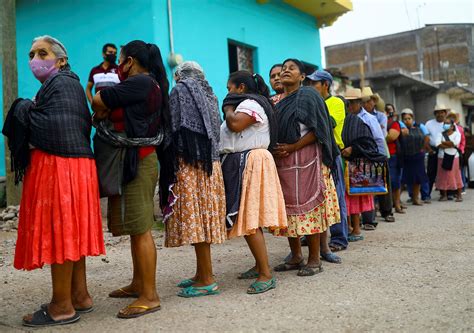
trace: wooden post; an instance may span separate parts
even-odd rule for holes
[[[364,64],[364,60],[360,60],[359,64],[360,70],[360,87],[362,90],[365,86],[365,75]]]
[[[16,0],[2,0],[0,15],[0,54],[2,65],[2,80],[3,102],[3,118],[4,120],[11,105],[18,95],[17,57],[16,52]],[[7,205],[19,205],[21,194],[21,187],[14,184],[14,176],[10,169],[10,154],[7,145],[6,138],[5,141],[6,192],[7,200]]]

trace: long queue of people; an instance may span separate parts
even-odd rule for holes
[[[177,283],[178,296],[186,298],[214,295],[221,293],[212,268],[211,245],[224,243],[228,239],[244,237],[255,260],[237,278],[252,280],[246,293],[261,294],[278,286],[273,272],[294,271],[303,278],[323,272],[322,261],[341,264],[342,260],[335,252],[347,249],[348,242],[364,240],[361,229],[376,229],[375,204],[386,221],[394,222],[392,210],[405,213],[400,198],[401,182],[411,189],[413,204],[421,204],[419,196],[433,171],[424,172],[424,151],[430,152],[429,168],[437,167],[436,187],[442,191],[442,199],[447,198],[450,190],[455,190],[456,201],[462,201],[458,150],[460,135],[451,118],[441,119],[441,110],[436,110],[437,124],[417,125],[412,110],[404,109],[398,122],[393,104],[386,106],[387,115],[374,108],[379,97],[370,92],[349,88],[343,98],[331,95],[332,75],[319,70],[306,77],[303,62],[290,58],[270,69],[270,83],[276,94],[270,97],[270,90],[261,76],[245,71],[231,73],[227,82],[228,94],[222,103],[222,110],[201,66],[193,61],[181,63],[174,72],[175,85],[170,91],[160,51],[156,45],[135,40],[121,47],[117,72],[120,83],[104,86],[93,96],[89,83],[86,92],[94,113],[90,116],[86,96],[77,76],[71,71],[65,46],[52,36],[34,38],[29,55],[31,71],[42,84],[34,100],[18,99],[13,103],[2,131],[8,140],[16,182],[24,181],[14,265],[16,269],[32,270],[51,264],[52,300],[23,319],[23,325],[35,327],[73,323],[95,308],[87,287],[85,257],[105,254],[99,197],[108,197],[108,229],[115,236],[130,235],[133,272],[130,283],[110,292],[109,297],[133,300],[117,313],[118,318],[136,318],[162,309],[155,282],[157,253],[151,230],[154,223],[154,195],[157,182],[159,186],[159,204],[165,220],[165,247],[195,246],[196,272]],[[270,268],[264,232],[288,238],[290,254],[275,267]],[[373,187],[352,183],[351,171],[374,181]],[[104,47],[104,60],[115,62],[114,53]],[[96,129],[92,151],[90,137],[92,124]],[[310,253],[305,261],[302,248],[306,243]]]

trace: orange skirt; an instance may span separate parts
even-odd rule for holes
[[[61,264],[67,261],[77,261],[86,256],[94,256],[105,254],[99,196],[97,173],[94,159],[84,158],[68,158],[52,155],[36,149],[31,152],[30,164],[25,175],[19,217],[18,236],[15,253],[14,267],[18,269],[32,270],[41,267],[45,264]]]

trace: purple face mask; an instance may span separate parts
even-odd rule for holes
[[[45,60],[40,60],[34,59],[29,62],[29,64],[30,68],[36,78],[42,83],[47,80],[50,76],[58,72],[60,70],[54,66],[56,65],[57,59]]]

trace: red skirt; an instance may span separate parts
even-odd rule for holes
[[[19,217],[18,236],[15,253],[14,267],[18,269],[32,270],[41,267],[45,264],[61,264],[67,261],[77,261],[86,256],[94,256],[105,254],[97,174],[95,160],[87,158],[68,158],[55,156],[36,149],[31,152],[31,161],[25,175]]]
[[[372,195],[363,195],[351,196],[346,193],[345,196],[348,215],[352,215],[359,214],[365,212],[374,210],[374,200]]]

